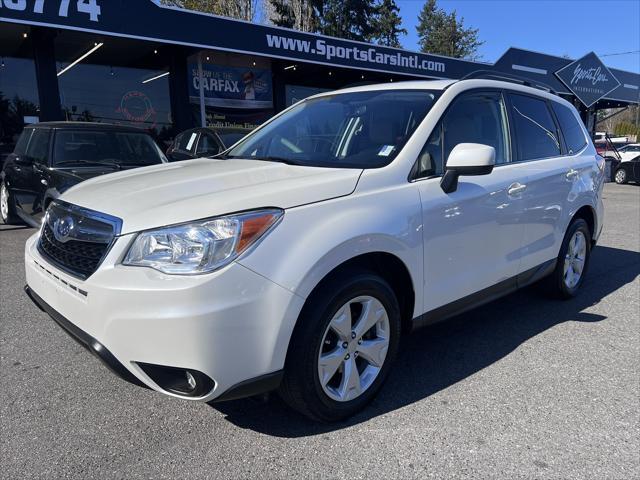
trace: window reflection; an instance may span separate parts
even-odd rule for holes
[[[168,135],[172,126],[169,93],[169,81],[167,75],[148,81],[164,72],[146,69],[86,64],[78,64],[58,77],[62,109],[66,120],[116,123],[131,125],[148,130],[161,139]],[[59,71],[68,64],[58,62]]]
[[[25,123],[32,123],[38,120],[39,111],[34,61],[32,60],[12,57],[2,57],[0,69],[0,156],[11,151]]]

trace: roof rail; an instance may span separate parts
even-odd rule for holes
[[[553,88],[541,82],[533,82],[532,80],[522,77],[516,75],[488,70],[476,70],[464,76],[459,80],[478,79],[491,79],[513,83],[521,84],[522,85],[543,90],[556,95],[559,95]]]

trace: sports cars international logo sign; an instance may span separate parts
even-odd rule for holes
[[[595,53],[592,52],[564,67],[555,73],[558,78],[564,83],[571,92],[575,94],[582,103],[589,107],[615,89],[621,84],[608,68],[602,63]]]

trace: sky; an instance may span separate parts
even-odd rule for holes
[[[559,56],[567,55],[574,60],[593,50],[608,67],[640,73],[640,0],[438,0],[438,6],[449,12],[455,9],[459,17],[464,17],[465,25],[479,29],[479,38],[485,42],[479,49],[482,61],[493,63],[511,46]],[[416,30],[417,18],[425,0],[396,0],[408,35],[401,38],[404,49],[419,50]],[[609,55],[631,51],[636,53],[621,55]]]

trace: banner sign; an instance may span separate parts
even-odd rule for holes
[[[273,108],[271,69],[246,68],[207,64],[202,64],[202,83],[205,106],[211,106],[229,108],[264,109]],[[191,63],[189,67],[189,94],[191,103],[200,103],[200,82],[198,65]]]
[[[595,53],[590,53],[559,70],[555,74],[578,99],[585,105],[589,107],[615,89],[621,84],[608,68],[602,63]]]
[[[174,44],[283,59],[292,62],[305,62],[416,77],[459,79],[474,71],[485,70],[515,74],[548,84],[559,83],[558,92],[573,92],[553,74],[573,61],[567,59],[516,49],[509,49],[494,65],[404,50],[342,39],[185,10],[161,4],[159,0],[0,0],[0,22],[9,22],[96,33],[101,35],[140,39],[167,44]],[[602,98],[638,103],[640,74],[611,69],[620,84]],[[613,83],[601,81],[595,87],[600,93],[616,82],[612,77]],[[585,57],[585,68],[590,69],[595,64]],[[546,67],[546,59],[550,59],[555,68]],[[585,77],[580,80],[583,89],[587,86]],[[580,93],[588,101],[586,90]]]

